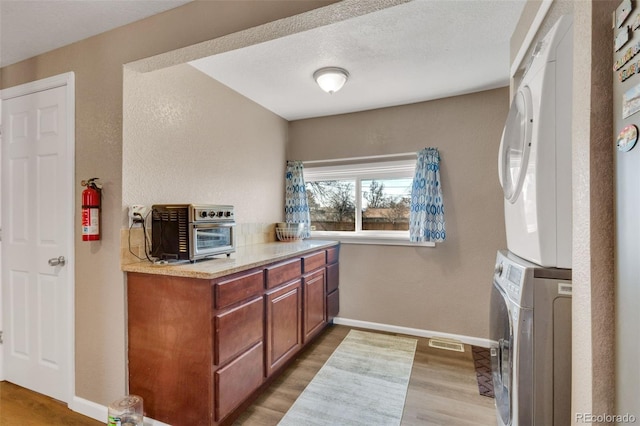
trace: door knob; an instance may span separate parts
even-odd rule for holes
[[[56,258],[52,258],[48,260],[48,264],[51,266],[64,266],[66,262],[66,259],[63,257],[65,256],[60,256]]]

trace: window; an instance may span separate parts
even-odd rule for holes
[[[399,243],[409,243],[409,218],[412,184],[416,159],[320,167],[306,166],[304,172],[311,222],[311,237],[332,237],[346,242]]]

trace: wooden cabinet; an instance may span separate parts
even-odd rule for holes
[[[324,264],[314,272],[303,276],[304,296],[304,342],[309,340],[324,328],[327,322],[326,309],[325,271],[325,270]]]
[[[267,327],[266,342],[266,355],[267,375],[271,376],[275,371],[286,363],[291,357],[297,353],[302,346],[301,326],[302,320],[302,295],[301,282],[299,279],[266,294],[266,321]]]
[[[329,248],[211,280],[130,272],[127,279],[129,392],[144,397],[146,416],[175,426],[229,425],[294,357],[301,349],[317,335],[337,313],[337,248]]]
[[[264,309],[262,297],[258,297],[237,307],[218,313],[214,317],[214,351],[215,357],[214,362],[217,366],[224,364],[256,344],[263,340]]]
[[[302,259],[303,263],[303,271],[305,274],[313,271],[321,267],[323,267],[326,263],[326,251],[320,252],[304,256]]]
[[[221,367],[214,373],[215,381],[215,420],[219,421],[225,417],[263,383],[264,369],[262,360],[264,328],[264,306],[262,297],[258,297],[237,307],[221,312],[214,316],[214,365]]]
[[[216,398],[215,411],[215,417],[216,423],[226,417],[257,389],[262,383],[264,379],[263,368],[263,343],[259,342],[247,351],[224,367],[220,368],[214,373],[215,379],[215,394]]]
[[[339,312],[339,250],[340,246],[336,246],[326,250],[327,259],[326,274],[326,290],[327,298],[326,296],[327,321],[332,322]]]
[[[218,281],[214,287],[214,298],[213,302],[214,308],[219,309],[227,307],[233,304],[257,295],[261,295],[264,287],[264,270],[259,270],[252,272],[232,275],[230,278]]]
[[[212,353],[213,337],[211,326],[211,307],[210,303],[211,287],[208,281],[188,278],[129,273],[127,282],[128,290],[128,351],[129,393],[143,396],[146,415],[170,424],[181,425],[201,425],[210,424],[213,399],[213,384],[211,374],[213,359]]]
[[[300,277],[301,273],[301,259],[298,259],[282,262],[268,266],[265,270],[266,276],[266,285],[268,289],[274,288],[287,282]]]
[[[212,282],[213,327],[214,338],[212,347],[213,351],[213,421],[218,422],[226,417],[257,389],[264,382],[264,365],[263,361],[264,343],[264,304],[263,299],[264,273],[262,269],[233,275]]]

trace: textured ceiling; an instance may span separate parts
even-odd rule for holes
[[[349,11],[354,17],[320,26],[316,28],[195,61],[192,64],[238,92],[289,120],[343,113],[423,101],[479,91],[507,85],[509,80],[509,40],[526,0],[415,0],[404,3],[400,0],[346,0],[338,10]],[[5,66],[181,5],[189,0],[45,0],[0,0],[0,66]],[[339,66],[348,69],[351,76],[344,88],[336,94],[329,95],[321,91],[312,80],[313,71],[324,66]],[[376,10],[366,14],[365,9]]]
[[[423,101],[485,90],[509,85],[509,41],[524,6],[524,0],[415,0],[410,2],[274,40],[193,61],[190,64],[238,92],[288,120],[343,113]],[[350,78],[342,90],[332,95],[322,92],[312,79],[313,71],[326,66],[337,66],[349,70]]]
[[[44,1],[32,0],[0,0],[0,67],[12,64],[109,30],[179,6],[192,0],[48,0]]]

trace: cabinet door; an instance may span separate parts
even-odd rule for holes
[[[304,303],[303,307],[304,315],[304,338],[305,342],[312,337],[323,328],[326,323],[326,310],[325,269],[323,268],[313,273],[303,276],[303,285]]]
[[[267,328],[266,354],[267,362],[267,375],[271,375],[300,349],[302,345],[302,339],[301,326],[302,314],[301,310],[302,306],[301,281],[297,280],[291,283],[267,293],[266,298]]]

